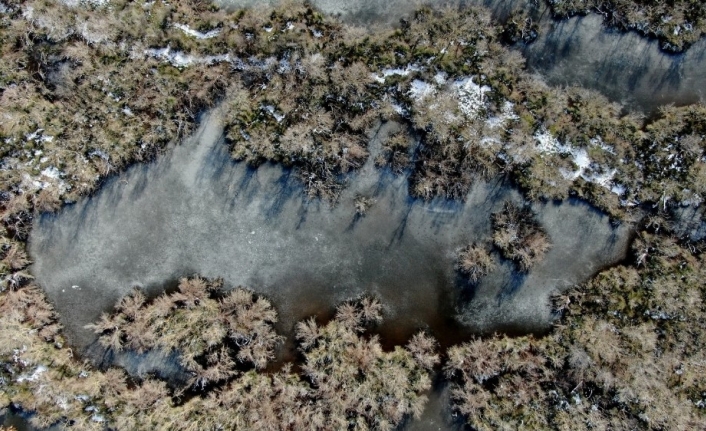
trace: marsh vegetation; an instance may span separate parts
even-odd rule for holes
[[[484,9],[419,10],[393,30],[369,32],[343,24],[305,5],[289,3],[275,9],[221,10],[202,2],[124,2],[68,4],[21,0],[0,3],[0,157],[0,406],[12,404],[33,413],[31,422],[40,428],[59,423],[74,429],[392,429],[422,412],[434,367],[441,363],[452,384],[452,403],[473,428],[626,429],[697,429],[704,421],[706,385],[704,378],[704,244],[680,233],[674,209],[701,205],[706,191],[706,107],[666,107],[648,120],[587,89],[550,87],[525,71],[524,59],[501,42],[531,36],[533,23],[518,15],[513,29],[495,25]],[[223,105],[230,156],[256,166],[268,161],[294,168],[309,197],[333,203],[341,196],[351,172],[361,169],[371,154],[366,133],[377,123],[392,120],[403,126],[385,141],[374,163],[397,174],[409,172],[409,193],[421,199],[464,199],[478,180],[503,176],[518,186],[528,202],[581,197],[618,219],[636,224],[631,258],[556,297],[557,326],[546,336],[480,336],[439,356],[436,341],[424,331],[413,335],[405,345],[385,350],[375,332],[385,305],[368,296],[340,304],[331,321],[304,320],[296,326],[299,362],[272,373],[263,372],[281,339],[274,329],[277,313],[267,299],[245,289],[223,290],[220,281],[196,277],[182,280],[176,292],[149,299],[138,290],[126,297],[94,327],[107,349],[174,351],[192,377],[187,387],[173,389],[157,377],[135,378],[116,368],[100,370],[83,361],[64,338],[59,318],[30,273],[26,246],[34,218],[90,195],[107,179],[132,163],[149,161],[195,129],[199,112],[217,101]],[[617,25],[660,37],[668,50],[680,50],[699,36],[703,26],[703,5],[678,1],[667,21],[661,5],[641,10],[632,3],[553,3],[556,13],[573,13],[596,7]],[[528,209],[508,204],[492,218],[494,245],[522,271],[529,271],[549,247],[548,237]],[[485,245],[472,244],[460,252],[457,267],[475,283],[494,268]],[[375,207],[373,199],[360,195],[355,210],[362,216]]]
[[[606,24],[624,30],[631,30],[636,31],[643,35],[659,39],[663,50],[670,52],[680,52],[686,49],[693,43],[703,36],[706,29],[706,7],[702,2],[690,0],[679,0],[668,2],[653,0],[615,0],[610,2],[598,0],[581,1],[573,0],[552,0],[548,2],[554,14],[560,18],[577,14],[598,13],[603,15]]]
[[[169,389],[165,382],[155,378],[133,379],[120,369],[96,370],[66,354],[61,361],[51,361],[56,349],[39,342],[45,349],[6,350],[3,354],[13,355],[12,368],[4,368],[5,374],[21,376],[8,394],[15,402],[34,413],[31,422],[39,428],[60,422],[74,429],[152,429],[156,427],[187,429],[322,429],[341,428],[390,430],[409,416],[420,416],[426,399],[424,393],[431,385],[430,372],[439,361],[435,340],[420,331],[404,346],[385,352],[377,335],[366,335],[367,330],[382,320],[382,306],[375,298],[365,297],[340,304],[332,321],[320,325],[313,317],[297,324],[296,333],[302,360],[296,373],[288,363],[281,371],[270,374],[259,372],[272,357],[272,349],[280,340],[271,327],[277,316],[267,300],[241,288],[222,292],[222,281],[194,277],[181,280],[177,291],[148,300],[138,290],[120,300],[112,314],[106,315],[92,327],[101,335],[100,341],[110,349],[143,351],[152,349],[169,350],[177,353],[185,370],[193,376],[186,386]],[[51,309],[38,310],[30,304],[36,291],[26,288],[3,296],[3,324],[14,333],[2,332],[15,344],[15,333],[22,333],[23,326],[48,328],[42,338],[50,337]],[[12,315],[8,310],[28,310],[24,316]]]

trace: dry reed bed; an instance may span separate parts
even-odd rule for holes
[[[157,379],[129,384],[122,370],[97,371],[79,360],[63,340],[57,317],[26,269],[30,261],[24,248],[34,216],[91,193],[104,178],[134,162],[149,160],[194,128],[197,113],[218,99],[225,107],[233,156],[255,164],[269,160],[296,166],[311,195],[334,201],[348,174],[368,158],[364,132],[378,120],[395,119],[409,124],[407,134],[391,137],[377,163],[400,173],[410,170],[410,192],[421,197],[464,198],[475,176],[509,175],[531,199],[584,197],[617,218],[636,218],[635,207],[653,204],[649,221],[637,226],[634,258],[570,292],[558,305],[564,315],[554,333],[542,338],[496,336],[452,349],[445,367],[456,384],[454,403],[475,427],[498,427],[695,429],[703,420],[706,387],[703,378],[703,245],[680,237],[672,227],[671,208],[701,202],[706,186],[703,137],[706,132],[705,107],[666,107],[655,120],[621,114],[620,107],[595,93],[579,88],[551,88],[523,71],[524,59],[499,43],[504,29],[491,23],[486,12],[476,9],[436,12],[424,8],[393,31],[372,34],[340,24],[311,9],[290,4],[276,10],[225,12],[197,2],[115,2],[74,7],[41,1],[9,1],[0,17],[0,139],[1,274],[0,313],[1,402],[36,412],[33,421],[42,426],[61,421],[78,429],[125,429],[246,427],[387,429],[420,410],[430,367],[436,363],[432,340],[420,334],[406,347],[383,353],[375,337],[362,337],[360,329],[371,322],[363,303],[340,306],[337,318],[323,326],[305,322],[300,328],[304,376],[287,370],[267,376],[254,369],[242,373],[228,361],[244,360],[257,366],[268,359],[278,338],[270,329],[274,311],[265,306],[255,332],[266,341],[258,351],[243,355],[231,345],[239,337],[219,295],[203,294],[203,304],[164,296],[164,318],[185,320],[167,325],[177,336],[162,346],[161,320],[114,315],[97,325],[117,346],[180,349],[189,368],[214,386],[210,392],[183,401]],[[120,306],[122,311],[154,309],[136,294]],[[217,332],[192,334],[189,319]],[[416,134],[422,144],[412,149],[408,134]]]

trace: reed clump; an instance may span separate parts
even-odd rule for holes
[[[605,24],[623,30],[636,31],[642,35],[658,39],[662,49],[668,52],[682,52],[703,36],[706,31],[706,9],[702,3],[686,0],[677,0],[669,2],[661,2],[649,0],[616,0],[609,2],[604,2],[597,0],[580,1],[574,0],[556,0],[548,2],[554,15],[561,17],[572,16],[578,14],[599,13],[603,15]]]
[[[235,375],[238,363],[263,369],[274,356],[274,350],[283,338],[275,333],[273,325],[277,322],[277,314],[268,300],[242,288],[237,288],[225,293],[220,280],[208,280],[195,277],[181,279],[176,292],[162,295],[150,301],[137,289],[119,301],[114,314],[103,314],[99,322],[90,326],[99,336],[100,343],[106,347],[118,351],[126,349],[140,353],[150,350],[161,350],[166,353],[177,352],[183,367],[193,375],[193,384],[201,387],[224,381]]]
[[[377,336],[364,334],[382,319],[382,304],[368,296],[339,305],[334,319],[321,326],[313,318],[299,323],[295,329],[301,352],[300,372],[293,371],[291,362],[275,373],[266,373],[261,370],[271,360],[274,347],[281,339],[272,328],[277,316],[268,301],[242,288],[224,292],[220,281],[194,277],[182,279],[176,292],[148,300],[137,290],[118,302],[114,313],[104,316],[94,326],[107,348],[141,351],[151,349],[174,350],[180,354],[183,366],[194,374],[191,397],[184,397],[184,388],[169,389],[166,383],[154,377],[130,377],[121,369],[96,370],[74,357],[61,338],[55,315],[39,290],[30,286],[3,294],[0,298],[0,323],[12,331],[3,331],[0,356],[7,366],[1,370],[4,382],[13,382],[6,390],[10,402],[32,413],[30,421],[40,428],[59,423],[80,430],[104,429],[145,430],[161,427],[180,429],[322,429],[342,428],[391,430],[406,418],[420,415],[427,398],[424,394],[431,386],[431,371],[439,362],[435,340],[421,331],[406,344],[385,352]]]

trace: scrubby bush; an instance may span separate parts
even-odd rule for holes
[[[491,218],[494,231],[493,236],[493,243],[501,252],[504,257],[515,262],[520,270],[527,271],[535,264],[542,259],[547,250],[551,247],[550,240],[542,227],[535,219],[534,215],[529,207],[519,207],[507,201],[500,212],[493,213]]]
[[[475,244],[471,244],[460,251],[457,260],[457,268],[462,273],[473,283],[477,282],[483,277],[492,271],[495,266],[495,262],[492,256],[485,246]]]
[[[228,292],[223,291],[222,281],[196,278],[181,278],[177,292],[162,295],[149,302],[138,289],[120,300],[114,314],[103,314],[99,323],[90,326],[100,335],[99,340],[105,347],[117,350],[127,349],[139,352],[156,349],[179,354],[183,366],[194,375],[194,384],[202,386],[227,380],[235,374],[237,365],[233,358],[240,362],[262,370],[274,356],[274,349],[283,339],[275,333],[273,326],[277,321],[277,314],[268,300],[242,288],[234,289]]]

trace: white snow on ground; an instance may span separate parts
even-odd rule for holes
[[[41,171],[40,175],[36,176],[32,176],[27,173],[23,173],[20,188],[25,191],[33,191],[42,190],[46,188],[54,186],[62,193],[67,190],[67,185],[61,178],[63,173],[54,166],[50,166]]]
[[[53,179],[58,179],[61,177],[61,173],[56,167],[52,166],[50,166],[42,171],[40,175]]]
[[[224,54],[220,55],[199,57],[186,54],[180,51],[174,51],[169,47],[158,49],[147,49],[143,54],[168,62],[176,67],[186,67],[195,64],[213,64],[223,62],[230,62],[231,58],[229,54]]]
[[[501,110],[500,115],[490,117],[486,120],[486,124],[489,128],[493,129],[501,127],[505,125],[508,121],[515,120],[519,118],[516,114],[514,110],[514,104],[506,100]]]
[[[590,167],[592,163],[586,150],[582,148],[575,148],[571,146],[560,143],[551,133],[543,129],[534,134],[537,152],[551,154],[568,154],[577,167],[575,171],[560,169],[560,173],[565,179],[574,180],[580,177],[586,181],[596,184],[609,189],[614,193],[621,196],[626,191],[624,186],[614,183],[613,179],[617,169],[597,169],[603,173],[598,173]],[[603,142],[599,137],[590,142],[594,145],[598,145]],[[607,152],[611,149],[608,145],[604,148]]]
[[[69,7],[75,7],[83,5],[89,5],[97,7],[105,5],[110,2],[107,0],[60,0],[63,4]]]
[[[41,374],[48,370],[47,369],[47,368],[41,365],[39,365],[34,371],[31,375],[23,375],[19,376],[16,380],[16,382],[20,383],[25,381],[29,381],[30,382],[35,381],[39,378]]]
[[[611,188],[611,192],[619,196],[620,196],[624,195],[626,191],[626,187],[623,185],[615,183]]]
[[[4,14],[8,13],[9,10],[7,6],[2,2],[0,2],[0,14]]]
[[[433,95],[436,91],[434,86],[424,81],[415,79],[411,83],[409,93],[411,97],[417,101],[420,100],[429,95]]]
[[[198,39],[209,39],[215,37],[219,35],[221,31],[220,29],[211,30],[205,33],[200,32],[192,29],[186,24],[175,23],[173,26],[181,30],[186,34],[190,36],[194,37]]]
[[[476,116],[485,105],[485,93],[491,90],[491,88],[487,86],[480,86],[474,83],[472,76],[465,79],[454,83],[459,99],[459,107],[464,114],[468,116]]]
[[[597,146],[603,150],[611,154],[615,154],[615,150],[614,147],[603,142],[602,137],[598,136],[596,136],[590,140],[590,144],[594,146]]]
[[[373,73],[372,76],[377,82],[384,83],[386,78],[390,76],[397,75],[406,76],[413,72],[422,70],[419,66],[413,65],[408,65],[403,69],[399,68],[389,69],[384,69],[381,73],[377,74]]]
[[[275,107],[271,105],[268,105],[264,107],[266,111],[270,113],[275,119],[278,123],[282,121],[285,117],[285,115],[281,114],[276,111]]]

